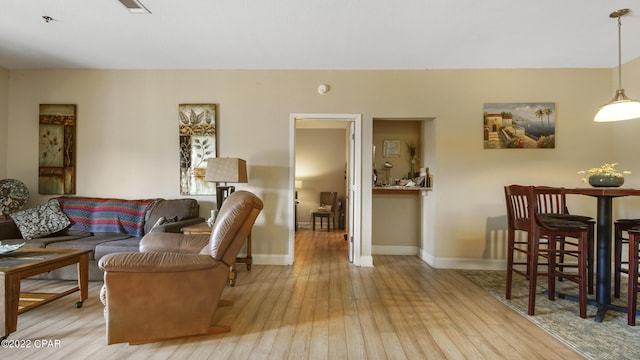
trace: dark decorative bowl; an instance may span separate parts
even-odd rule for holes
[[[624,182],[624,176],[616,176],[604,174],[594,174],[596,175],[591,175],[588,179],[589,184],[594,187],[620,187]]]

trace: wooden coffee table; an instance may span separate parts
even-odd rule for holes
[[[26,248],[21,248],[11,253],[0,255],[0,327],[0,339],[4,339],[17,329],[17,321],[18,315],[37,307],[75,292],[80,291],[80,300],[75,304],[77,308],[81,307],[83,302],[88,296],[88,256],[91,250]],[[67,266],[77,263],[78,271],[78,285],[60,293],[20,293],[21,280],[39,274]]]

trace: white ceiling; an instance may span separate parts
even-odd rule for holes
[[[634,0],[257,0],[141,0],[153,14],[130,14],[118,0],[0,0],[0,66],[9,69],[55,68],[118,69],[450,69],[475,68],[609,68],[617,65],[617,22],[608,15],[619,8],[630,8],[632,13],[622,18],[623,62],[640,57],[640,0]],[[44,14],[55,19],[47,24],[43,19]]]

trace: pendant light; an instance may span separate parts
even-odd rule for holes
[[[622,87],[621,42],[621,23],[620,18],[631,11],[628,9],[621,9],[609,14],[610,18],[616,18],[618,23],[618,89],[613,99],[608,103],[599,108],[598,112],[595,116],[594,121],[599,122],[621,121],[640,118],[640,102],[630,99],[626,96]]]

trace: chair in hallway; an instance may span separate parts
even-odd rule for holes
[[[323,225],[323,219],[327,219],[327,231],[331,231],[331,221],[333,221],[333,225],[334,231],[336,228],[335,221],[337,209],[337,192],[320,192],[320,201],[321,207],[317,210],[312,212],[312,227],[315,232],[316,225],[316,218],[320,218],[320,228],[322,231]]]

